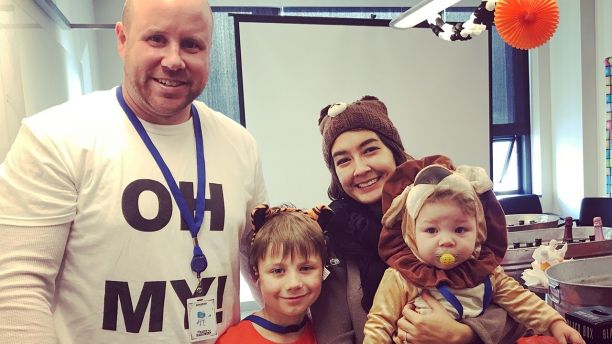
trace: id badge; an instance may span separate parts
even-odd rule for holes
[[[210,299],[202,297],[195,297],[187,300],[188,319],[190,336],[191,342],[202,341],[202,340],[213,339],[217,337],[216,307],[215,298]]]

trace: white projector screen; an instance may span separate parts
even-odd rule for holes
[[[486,33],[464,42],[447,42],[436,37],[429,28],[399,30],[388,28],[386,20],[350,20],[323,18],[300,18],[235,15],[241,121],[257,140],[262,157],[264,173],[271,205],[290,202],[301,208],[329,202],[327,192],[330,176],[322,157],[320,135],[317,123],[320,111],[324,106],[337,102],[352,102],[365,95],[376,96],[387,105],[390,117],[398,128],[407,152],[415,157],[437,154],[449,155],[457,164],[479,165],[490,171],[490,36]]]

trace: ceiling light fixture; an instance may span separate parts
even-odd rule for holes
[[[459,2],[461,0],[423,0],[391,21],[389,25],[392,27],[400,29],[406,29],[411,28],[435,15],[449,7]]]

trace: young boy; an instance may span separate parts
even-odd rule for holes
[[[413,272],[425,266],[434,267],[435,274],[444,274],[463,263],[470,264],[470,260],[479,258],[481,246],[486,240],[487,231],[482,206],[477,195],[491,189],[492,184],[483,169],[470,167],[459,167],[456,173],[438,165],[432,165],[424,168],[417,174],[412,185],[408,186],[401,195],[394,199],[391,206],[383,218],[384,225],[390,227],[401,216],[404,241],[417,258]],[[420,313],[426,312],[429,308],[419,295],[426,290],[432,295],[457,319],[479,316],[491,302],[498,304],[517,320],[540,333],[549,332],[561,343],[584,343],[579,333],[566,324],[562,316],[542,301],[539,297],[525,289],[517,282],[505,274],[498,265],[485,280],[471,288],[452,288],[445,281],[432,288],[423,287],[418,278],[401,273],[392,267],[387,269],[376,294],[365,328],[365,343],[390,343],[394,340],[406,342],[405,338],[397,338],[396,322],[402,315],[403,306],[411,302]]]
[[[307,212],[295,208],[281,207],[270,208],[266,205],[260,205],[253,211],[252,218],[254,229],[252,244],[249,255],[249,266],[261,292],[264,305],[263,309],[247,317],[238,324],[230,328],[218,339],[217,343],[242,343],[259,344],[280,343],[313,344],[317,343],[307,311],[310,306],[319,296],[323,279],[323,269],[327,254],[326,245],[321,225],[327,222],[331,215],[331,210],[326,207],[317,208]]]

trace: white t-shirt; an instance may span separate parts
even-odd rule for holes
[[[195,292],[197,280],[190,268],[194,245],[188,227],[181,223],[181,215],[159,168],[117,101],[114,89],[90,94],[52,108],[25,119],[16,141],[0,168],[0,224],[26,227],[49,226],[72,223],[62,265],[58,274],[52,308],[56,331],[61,343],[189,343],[184,301]],[[206,297],[216,301],[219,334],[239,320],[239,248],[245,253],[249,240],[246,233],[250,227],[250,209],[267,199],[256,142],[244,128],[200,102],[196,102],[203,132],[206,173],[206,212],[198,240],[209,264],[202,276]],[[192,120],[178,125],[165,126],[142,122],[189,203],[194,207],[197,188],[195,141]]]

